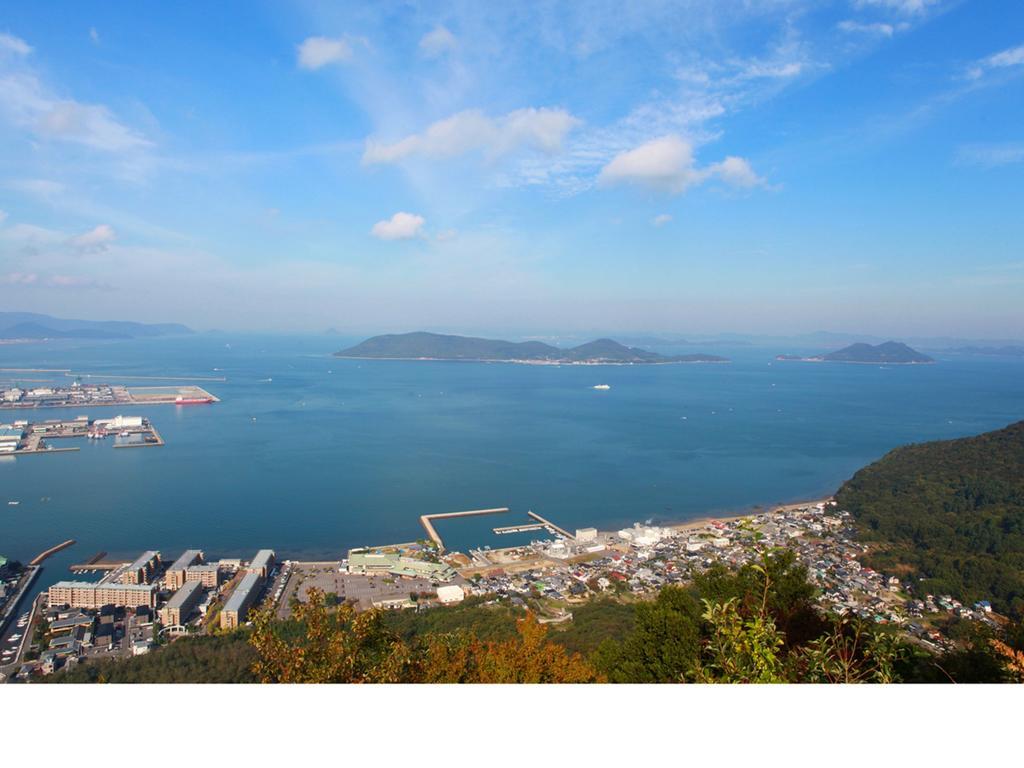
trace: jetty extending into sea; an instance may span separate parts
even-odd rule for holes
[[[444,513],[428,514],[420,516],[420,521],[430,539],[437,545],[439,552],[444,552],[445,548],[442,539],[432,524],[432,520],[507,513],[509,513],[509,507],[483,509]]]

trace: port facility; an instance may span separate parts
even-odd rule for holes
[[[76,381],[69,386],[44,386],[25,388],[16,385],[0,391],[0,410],[47,408],[166,404],[182,406],[187,405],[214,404],[220,399],[198,385],[152,386],[134,387],[112,384],[83,384]]]

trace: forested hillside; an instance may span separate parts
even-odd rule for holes
[[[877,568],[923,578],[919,589],[935,594],[947,593],[965,601],[989,599],[997,610],[1017,616],[1024,614],[1024,421],[1000,430],[967,438],[900,447],[857,473],[837,493],[838,504],[856,516],[863,540],[880,543],[868,560]]]

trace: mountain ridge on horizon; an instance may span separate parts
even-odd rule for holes
[[[665,356],[635,347],[629,347],[609,338],[602,338],[569,348],[561,348],[539,341],[516,342],[418,331],[404,334],[385,334],[372,337],[354,346],[334,353],[337,358],[419,359],[485,361],[558,362],[579,363],[593,362],[653,364],[662,363],[728,362],[727,358],[703,354]]]
[[[104,339],[109,340],[139,338],[148,338],[171,335],[191,335],[195,332],[185,325],[177,323],[144,323],[132,321],[109,320],[103,321],[60,318],[40,313],[22,312],[0,312],[0,339]]]

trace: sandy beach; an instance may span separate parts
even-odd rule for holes
[[[678,524],[668,525],[667,528],[682,532],[693,532],[701,530],[714,523],[721,523],[734,522],[750,518],[763,513],[776,514],[832,501],[833,497],[827,497],[797,502],[781,505],[774,505],[751,510],[744,514],[724,516],[708,516]]]

